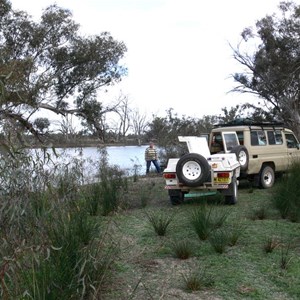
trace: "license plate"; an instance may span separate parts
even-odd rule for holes
[[[224,184],[229,184],[230,180],[229,178],[225,178],[219,177],[221,178],[218,177],[216,178],[214,178],[214,183],[215,183],[219,184],[217,183]]]

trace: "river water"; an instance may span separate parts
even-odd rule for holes
[[[140,146],[108,146],[105,148],[107,152],[107,156],[109,165],[116,165],[130,175],[133,175],[135,172],[140,175],[145,174],[146,166],[145,167],[144,153],[147,145]],[[90,162],[87,167],[88,171],[89,172],[93,173],[93,166],[95,166],[95,162],[99,161],[101,157],[101,153],[97,147],[85,147],[81,148],[65,148],[67,149],[57,148],[56,151],[60,156],[68,156],[74,158],[82,159]]]

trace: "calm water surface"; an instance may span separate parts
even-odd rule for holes
[[[137,166],[138,173],[141,174],[145,173],[145,165],[144,154],[147,144],[142,146],[110,146],[106,147],[108,155],[108,161],[110,165],[116,165],[130,174],[134,173],[135,166]],[[85,147],[80,149],[76,148],[70,148],[64,149],[60,148],[56,149],[58,154],[64,153],[71,157],[85,159],[95,161],[99,161],[101,155],[96,147]],[[93,170],[93,162],[91,162],[89,167]]]

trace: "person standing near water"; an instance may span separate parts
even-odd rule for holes
[[[154,165],[156,169],[157,173],[160,173],[160,164],[159,166],[157,151],[153,142],[152,141],[149,143],[149,147],[147,147],[145,151],[146,169],[146,174],[148,174],[150,169],[151,163],[151,161]]]

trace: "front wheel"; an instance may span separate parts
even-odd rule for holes
[[[260,187],[265,189],[270,188],[274,185],[275,179],[275,174],[274,170],[271,166],[267,165],[266,165],[262,167],[260,174]]]

